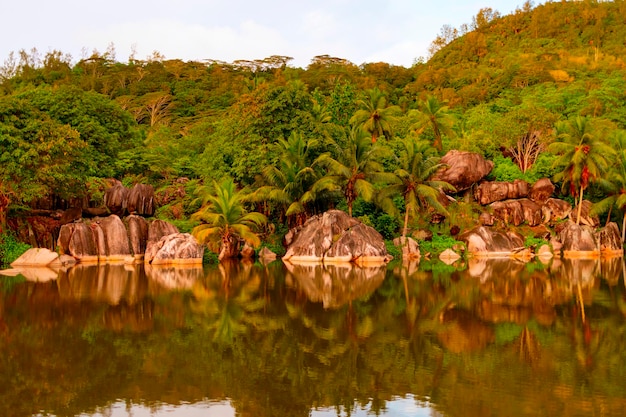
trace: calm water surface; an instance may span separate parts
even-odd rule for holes
[[[120,265],[80,266],[59,273],[44,269],[24,271],[20,277],[0,277],[0,416],[216,416],[534,416],[626,416],[626,297],[622,257],[609,260],[551,261],[549,265],[496,260],[449,266],[440,262],[405,265],[398,263],[379,268],[296,266],[275,262],[268,265],[233,263],[210,268],[158,268]]]

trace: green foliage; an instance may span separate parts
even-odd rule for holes
[[[21,275],[17,275],[15,276],[0,276],[0,293],[10,293],[14,287],[24,282],[26,282],[26,278]],[[0,263],[0,267],[3,268],[3,267]]]
[[[382,235],[384,239],[392,239],[396,236],[398,228],[400,224],[395,216],[387,214],[382,214],[375,217],[373,223],[373,227]]]
[[[218,255],[207,247],[205,247],[204,250],[203,254],[202,263],[204,265],[215,265],[219,263]]]
[[[532,248],[536,249],[540,247],[545,244],[549,244],[549,242],[545,239],[532,236],[527,236],[525,237],[524,246],[527,248]]]
[[[437,255],[446,250],[446,249],[450,249],[457,245],[462,245],[462,242],[458,241],[451,236],[435,234],[430,241],[424,240],[419,240],[420,250],[422,254],[430,253],[432,257],[433,256]]]
[[[519,324],[506,322],[497,323],[494,328],[496,346],[497,345],[501,346],[512,342],[519,337],[523,329]]]
[[[12,234],[5,233],[0,235],[0,268],[4,268],[7,267],[20,256],[29,249],[31,248],[31,246],[16,239]]]
[[[402,249],[399,247],[393,244],[393,241],[387,239],[384,241],[387,252],[387,253],[393,256],[394,260],[397,260],[402,258]]]

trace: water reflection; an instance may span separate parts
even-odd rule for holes
[[[311,302],[321,302],[326,309],[338,308],[356,299],[367,295],[375,291],[383,282],[387,269],[386,265],[378,266],[358,266],[350,263],[325,265],[305,263],[301,264],[285,263],[287,271],[287,282],[295,288],[304,292]]]
[[[142,265],[79,266],[57,272],[51,280],[42,283],[33,270],[30,281],[1,286],[0,300],[0,416],[44,415],[119,416],[133,415],[342,416],[486,415],[624,415],[626,408],[626,289],[623,282],[623,259],[600,260],[552,260],[546,264],[496,260],[449,265],[395,264],[380,268],[310,265],[230,263],[210,268],[146,268]]]

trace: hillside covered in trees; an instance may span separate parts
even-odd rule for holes
[[[506,17],[496,10],[482,9],[462,28],[443,27],[431,46],[431,57],[407,68],[377,62],[357,65],[339,57],[315,56],[307,68],[293,68],[287,56],[231,62],[187,62],[163,58],[157,53],[144,60],[116,61],[114,47],[76,62],[61,51],[19,51],[6,58],[0,69],[0,230],[7,230],[7,220],[38,207],[43,199],[56,201],[56,207],[67,208],[86,195],[91,204],[99,204],[106,179],[115,178],[126,184],[143,183],[155,186],[158,203],[157,217],[174,221],[184,230],[206,223],[220,203],[264,214],[267,222],[257,219],[249,227],[261,226],[266,235],[285,233],[286,228],[331,207],[339,207],[367,220],[389,239],[410,229],[428,228],[433,210],[452,217],[438,202],[435,190],[442,186],[430,177],[440,165],[439,158],[452,149],[476,152],[496,163],[489,179],[502,180],[552,178],[564,198],[584,197],[594,202],[598,212],[621,222],[626,206],[626,1],[553,1],[537,6],[528,1]]]

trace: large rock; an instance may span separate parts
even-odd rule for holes
[[[141,184],[137,184],[129,191],[128,198],[127,209],[130,214],[136,214],[149,217],[154,215],[155,209],[155,196],[154,189],[151,185]]]
[[[580,219],[579,223],[585,225],[593,227],[599,227],[599,217],[591,212],[592,207],[592,203],[587,200],[583,200],[580,211]],[[572,221],[577,222],[579,207],[577,204],[568,215]]]
[[[96,239],[95,237],[96,233],[95,229],[100,227],[94,227],[84,222],[77,222],[68,224],[61,226],[57,243],[61,253],[71,255],[80,262],[97,262],[99,258],[99,251]]]
[[[115,261],[126,260],[131,256],[131,252],[127,229],[121,219],[116,215],[112,215],[104,218],[100,218],[97,222],[102,230],[104,237],[104,250],[100,252],[100,258],[109,261]]]
[[[13,262],[11,264],[12,267],[25,266],[46,266],[59,261],[59,254],[48,249],[42,248],[30,248],[19,257]]]
[[[542,204],[548,200],[554,193],[555,187],[551,181],[547,178],[542,178],[535,182],[531,188],[528,195],[529,198],[537,203]]]
[[[157,219],[149,223],[148,230],[148,236],[147,240],[145,253],[152,252],[152,246],[158,243],[162,237],[172,234],[179,233],[179,231],[176,226],[166,221]]]
[[[114,185],[106,190],[104,196],[104,201],[105,205],[111,213],[116,214],[121,216],[125,213],[127,206],[129,191],[120,181],[115,180]]]
[[[204,249],[190,233],[175,233],[164,236],[147,250],[144,258],[144,262],[154,265],[165,264],[202,264]]]
[[[616,223],[610,222],[603,228],[597,232],[600,252],[601,251],[602,255],[611,256],[623,255],[623,246],[620,233],[619,228]]]
[[[520,234],[513,232],[505,232],[496,230],[484,226],[480,226],[462,233],[457,239],[466,243],[467,250],[472,256],[487,257],[510,257],[514,256],[524,248],[524,238]]]
[[[559,239],[562,244],[562,250],[564,258],[591,257],[599,256],[599,248],[596,236],[592,227],[585,225],[579,225],[570,220],[561,231],[559,235]]]
[[[398,237],[393,240],[394,246],[401,248],[403,261],[420,260],[421,256],[419,245],[417,241],[409,237]]]
[[[474,198],[482,205],[486,205],[498,201],[522,198],[527,196],[529,191],[529,185],[526,181],[520,180],[516,180],[513,182],[487,182],[481,182],[476,188],[474,192]]]
[[[494,165],[492,161],[485,160],[480,154],[455,150],[451,150],[447,154],[443,156],[440,162],[446,166],[440,170],[433,176],[433,180],[446,181],[455,187],[457,191],[462,191],[468,189],[474,184],[486,177],[491,171]]]
[[[322,215],[311,217],[300,230],[296,230],[290,237],[291,243],[288,247],[283,259],[293,262],[353,262],[357,263],[386,262],[391,259],[387,252],[382,236],[372,228],[349,216],[345,212],[338,210],[330,210]]]
[[[148,223],[143,216],[131,215],[125,219],[126,225],[127,223],[128,236],[132,253],[136,259],[142,259],[146,250],[148,237]]]
[[[546,223],[558,221],[567,218],[572,210],[571,204],[566,201],[558,199],[553,198],[549,198],[542,204],[542,211],[543,223]]]

